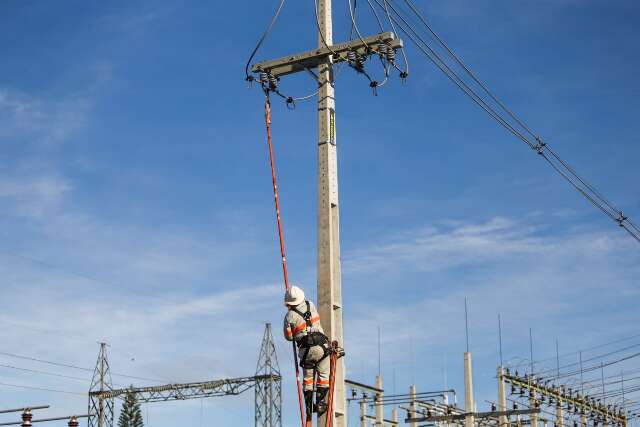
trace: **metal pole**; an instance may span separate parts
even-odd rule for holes
[[[99,369],[99,375],[100,391],[103,392],[105,385],[105,374],[104,357],[101,357]],[[100,397],[99,400],[99,406],[98,427],[104,427],[105,423],[104,398]],[[102,356],[105,354],[106,346],[105,342],[100,344],[101,349],[100,351]]]
[[[367,427],[367,423],[366,418],[367,415],[366,410],[366,404],[364,396],[363,398],[359,403],[360,409],[360,426],[363,427]]]
[[[324,330],[331,340],[336,340],[340,346],[344,348],[343,337],[343,322],[340,253],[338,180],[334,91],[333,82],[333,70],[330,57],[326,62],[318,66],[318,81],[319,85],[318,100],[318,226],[317,280],[319,313],[321,317]],[[345,370],[343,357],[338,360],[336,366],[333,405],[335,418],[331,425],[337,427],[346,427]],[[323,48],[325,42],[332,46],[332,0],[318,0],[318,22],[321,33],[317,36],[319,47]],[[325,426],[324,417],[319,417],[318,426]]]

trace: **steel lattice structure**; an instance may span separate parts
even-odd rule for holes
[[[90,415],[88,419],[88,427],[113,427],[114,417],[114,398],[100,398],[99,395],[103,393],[107,393],[113,390],[111,375],[109,364],[107,357],[107,345],[101,342],[97,363],[94,371],[89,393],[88,414]]]
[[[171,384],[143,387],[133,387],[118,389],[113,388],[105,344],[101,344],[100,351],[89,393],[89,410],[88,427],[114,427],[114,410],[116,398],[123,399],[130,393],[135,394],[138,402],[142,403],[161,402],[238,395],[255,386],[255,418],[257,427],[282,427],[281,416],[282,401],[281,390],[281,379],[270,324],[266,325],[257,367],[257,371],[255,376],[199,382]]]
[[[256,378],[260,378],[256,381],[255,394],[255,427],[282,427],[282,391],[279,367],[271,330],[271,324],[267,323],[266,325],[256,371]]]
[[[182,400],[234,395],[238,395],[264,381],[279,382],[281,377],[277,376],[268,377],[260,376],[254,376],[229,379],[224,379],[204,382],[200,382],[177,384],[169,384],[156,386],[142,387],[134,387],[104,391],[91,392],[90,395],[96,399],[101,400],[107,400],[117,398],[124,399],[127,394],[131,393],[135,394],[138,402],[143,403],[159,402],[175,400]]]

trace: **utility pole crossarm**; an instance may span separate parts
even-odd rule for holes
[[[447,415],[413,418],[408,418],[405,422],[436,422],[449,421],[462,420],[470,415],[476,418],[494,418],[502,416],[527,415],[532,414],[537,414],[542,411],[538,408],[533,409],[511,410],[504,411],[500,411],[464,413],[460,414]]]
[[[290,74],[308,69],[316,68],[322,64],[326,64],[330,58],[333,63],[348,61],[347,52],[355,52],[359,55],[365,55],[378,52],[379,47],[381,43],[391,47],[395,50],[403,47],[402,39],[397,39],[393,32],[385,32],[376,35],[364,38],[363,41],[357,39],[352,41],[334,45],[329,48],[325,47],[312,50],[291,55],[272,60],[260,62],[252,66],[252,72],[256,73],[263,71],[268,73],[277,78],[285,75]]]

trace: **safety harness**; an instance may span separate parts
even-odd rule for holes
[[[314,369],[323,360],[329,356],[331,352],[328,337],[319,331],[311,331],[296,341],[299,349],[301,351],[300,366],[306,369]],[[302,312],[296,307],[291,307],[290,309],[302,317],[305,321],[307,330],[313,327],[311,308],[310,310],[310,302],[306,299],[306,311]],[[323,350],[323,355],[318,361],[308,361],[307,359],[310,349],[315,346],[320,346]]]

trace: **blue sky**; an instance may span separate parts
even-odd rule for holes
[[[7,1],[0,12],[0,271],[4,280],[0,292],[1,351],[92,367],[101,339],[109,342],[113,371],[173,381],[192,381],[253,374],[264,321],[279,325],[282,314],[280,275],[260,90],[245,88],[243,65],[277,3],[143,1],[102,3]],[[346,343],[349,378],[370,383],[377,371],[377,326],[382,330],[383,373],[388,390],[402,392],[414,381],[422,391],[452,385],[462,394],[461,370],[464,347],[464,296],[469,298],[471,340],[479,405],[495,396],[497,314],[502,313],[505,358],[528,356],[528,327],[533,328],[535,360],[554,355],[556,338],[563,354],[637,333],[639,246],[583,200],[531,152],[495,124],[410,46],[411,75],[405,86],[395,79],[373,96],[365,79],[343,70],[336,82]],[[640,7],[635,1],[472,1],[440,0],[421,4],[434,27],[491,88],[578,169],[630,215],[640,222],[640,201],[634,184],[640,179],[638,54]],[[275,102],[273,128],[291,278],[315,295],[315,118],[313,101],[289,110]],[[252,396],[145,407],[150,426],[199,425],[202,413],[212,423],[231,419],[252,424]],[[311,48],[315,43],[312,2],[289,2],[258,60]],[[24,390],[0,385],[1,406],[52,403],[51,415],[83,412],[86,404],[82,395]],[[84,393],[87,383],[0,367],[0,382]],[[285,427],[296,424],[289,346],[277,335],[280,362],[285,376]],[[0,356],[1,364],[79,376],[87,374]],[[343,40],[349,34],[345,2],[335,2],[335,40]],[[281,83],[287,93],[304,94],[314,90],[309,76],[294,76]],[[362,32],[376,32],[375,24],[362,8]]]

